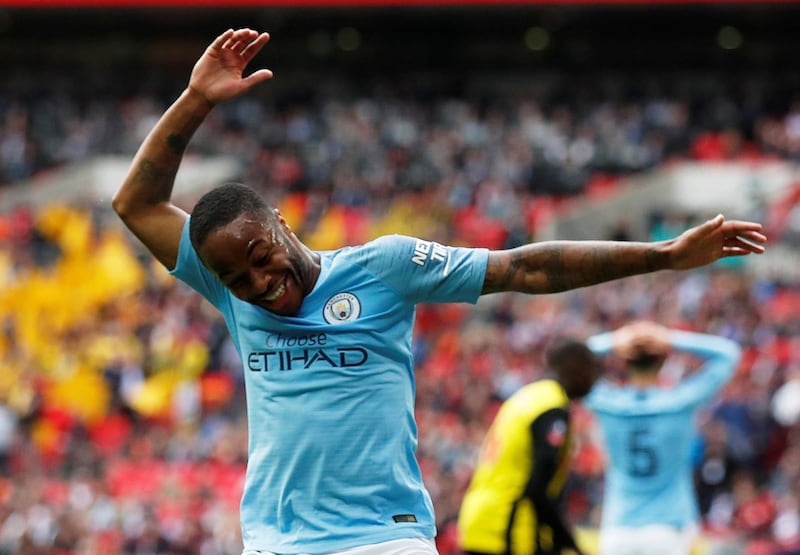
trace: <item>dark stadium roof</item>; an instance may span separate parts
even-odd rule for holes
[[[209,40],[228,27],[246,26],[271,32],[273,39],[263,55],[265,65],[278,72],[284,68],[302,68],[309,72],[344,71],[384,72],[444,68],[457,71],[553,69],[572,71],[600,70],[745,69],[796,71],[800,57],[800,33],[796,33],[800,15],[800,3],[712,3],[657,5],[648,2],[630,5],[594,4],[551,5],[493,4],[462,6],[389,7],[383,6],[292,8],[257,7],[87,8],[0,8],[0,58],[9,72],[32,72],[50,66],[101,71],[121,67],[174,70],[184,75]]]

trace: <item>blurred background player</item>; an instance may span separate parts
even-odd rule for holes
[[[522,387],[503,403],[486,436],[472,480],[464,498],[459,517],[459,538],[466,555],[496,555],[581,553],[563,515],[562,496],[569,469],[571,447],[569,422],[570,402],[586,395],[599,375],[597,359],[582,341],[564,338],[553,344],[547,352],[546,361],[550,376]]]
[[[690,553],[697,531],[699,517],[692,472],[691,452],[696,433],[695,414],[733,375],[740,358],[740,348],[735,342],[719,336],[668,329],[651,321],[641,321],[589,338],[588,345],[598,355],[617,354],[624,360],[628,380],[623,386],[604,379],[596,385],[584,401],[597,415],[604,439],[607,457],[600,537],[600,555],[685,555]],[[663,387],[660,381],[660,370],[665,359],[673,349],[706,359],[698,371],[671,387]]]

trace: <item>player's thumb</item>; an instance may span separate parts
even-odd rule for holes
[[[721,213],[706,221],[703,226],[710,229],[714,229],[721,226],[724,222],[724,217]]]
[[[248,76],[243,79],[245,86],[248,88],[255,86],[257,84],[272,78],[274,73],[268,69],[261,69],[254,72]]]

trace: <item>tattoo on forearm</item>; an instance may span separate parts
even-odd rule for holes
[[[119,192],[116,204],[127,212],[138,210],[145,206],[169,202],[177,173],[184,153],[192,136],[202,122],[207,112],[200,108],[186,109],[173,105],[162,117],[143,143],[136,155],[129,174]]]
[[[647,246],[631,243],[617,244],[590,242],[572,242],[560,241],[523,246],[491,257],[484,284],[484,293],[504,291],[518,291],[530,293],[549,293],[563,291],[657,270],[658,254]]]
[[[513,277],[518,266],[518,259],[520,255],[515,251],[509,251],[508,256],[494,257],[490,257],[484,281],[484,293],[489,293],[502,291],[506,289],[506,285],[513,282]]]
[[[574,273],[568,270],[565,259],[568,254],[567,250],[558,244],[542,248],[538,273],[542,273],[541,278],[549,291],[561,291],[575,286],[570,283],[576,277]],[[535,267],[530,263],[535,261],[528,259],[525,266],[520,265],[520,270],[527,272],[533,271]]]
[[[138,166],[135,177],[137,181],[148,181],[159,180],[168,177],[168,172],[159,169],[157,165],[149,160],[142,160]]]
[[[645,256],[646,272],[653,272],[659,270],[658,259],[659,256],[656,250],[651,248],[646,251]]]
[[[177,168],[171,169],[166,171],[162,169],[156,164],[149,160],[142,160],[138,166],[135,176],[134,181],[139,183],[156,184],[156,187],[149,186],[143,188],[141,194],[148,196],[147,201],[151,203],[160,202],[170,197],[173,182],[177,173]]]
[[[167,146],[171,149],[173,153],[178,155],[182,155],[186,148],[189,142],[189,138],[178,134],[170,134],[166,140]]]

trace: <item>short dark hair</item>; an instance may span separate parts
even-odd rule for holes
[[[249,214],[268,217],[273,214],[271,208],[261,196],[252,188],[244,184],[231,182],[222,185],[204,194],[195,205],[191,215],[189,232],[191,242],[196,251],[204,243],[210,233],[216,229],[226,225],[242,214]]]
[[[630,371],[635,372],[649,372],[658,370],[665,357],[661,354],[647,351],[643,349],[639,349],[633,353],[630,357],[626,358],[625,361]]]
[[[576,358],[583,361],[592,361],[595,355],[587,346],[585,342],[573,337],[562,336],[555,339],[548,345],[545,354],[547,365],[552,369],[561,369],[573,362]]]

